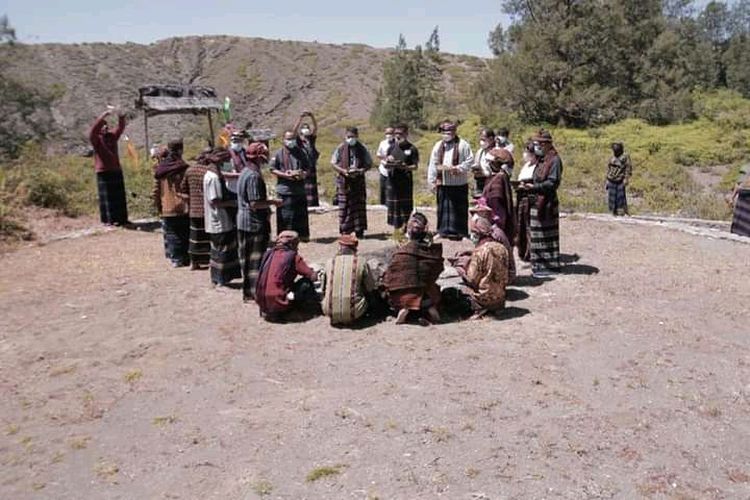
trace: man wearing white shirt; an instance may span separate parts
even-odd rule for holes
[[[513,154],[514,150],[514,145],[510,141],[510,130],[506,127],[501,127],[497,132],[497,134],[495,138],[497,147],[507,150],[509,153]]]
[[[376,155],[380,162],[378,169],[380,174],[379,191],[379,200],[381,205],[386,205],[386,198],[387,180],[389,173],[386,164],[386,157],[387,159],[389,149],[393,146],[395,140],[394,137],[394,128],[389,126],[385,128],[384,133],[385,137],[379,144]]]
[[[489,163],[491,155],[490,156],[489,151],[496,147],[495,138],[495,134],[493,130],[489,128],[481,128],[479,134],[479,146],[472,169],[473,174],[475,181],[475,186],[473,194],[474,199],[480,197],[487,179],[492,176],[492,171]]]
[[[468,236],[468,185],[469,173],[474,162],[474,158],[469,143],[456,135],[457,128],[454,123],[447,121],[440,125],[442,139],[436,143],[432,150],[428,167],[428,182],[434,186],[437,196],[438,214],[438,233],[443,237],[458,240]]]

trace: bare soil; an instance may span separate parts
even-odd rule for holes
[[[531,280],[527,267],[511,290],[505,318],[425,327],[379,323],[355,330],[331,328],[324,317],[303,324],[271,325],[262,322],[254,305],[242,305],[240,291],[214,292],[206,273],[168,267],[159,233],[123,230],[22,248],[0,258],[0,498],[158,498],[493,499],[504,498],[750,498],[750,369],[748,245],[654,227],[570,218],[562,222],[562,244],[568,264],[557,280],[541,283]],[[301,247],[307,260],[320,262],[334,251],[334,214],[313,216],[314,242]],[[378,252],[393,244],[385,237],[384,212],[371,213],[374,237],[363,241],[362,251]]]

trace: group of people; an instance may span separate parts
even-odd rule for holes
[[[268,141],[253,140],[244,130],[230,131],[229,147],[205,149],[190,166],[183,158],[183,141],[177,138],[155,152],[153,199],[162,221],[165,254],[174,267],[209,268],[212,283],[222,291],[233,280],[242,279],[243,300],[257,302],[264,316],[274,321],[289,307],[322,296],[317,306],[336,323],[358,320],[375,297],[392,307],[399,323],[415,316],[419,321],[434,322],[439,319],[440,289],[435,283],[444,270],[441,239],[460,240],[471,237],[477,248],[448,260],[465,287],[461,295],[477,317],[502,309],[506,285],[516,272],[512,246],[517,246],[520,259],[530,262],[534,276],[548,276],[559,271],[559,230],[557,189],[562,175],[562,163],[548,131],[541,130],[523,147],[523,167],[513,180],[514,148],[507,130],[480,129],[476,155],[468,142],[457,135],[457,124],[447,121],[440,125],[441,138],[433,147],[427,164],[427,178],[437,198],[437,225],[435,233],[429,231],[426,216],[414,211],[414,172],[419,168],[420,152],[409,140],[409,128],[401,124],[387,128],[376,154],[381,183],[381,201],[387,208],[387,223],[407,236],[381,274],[373,277],[369,266],[357,256],[358,243],[367,230],[365,173],[374,165],[368,148],[360,141],[357,128],[347,128],[341,144],[333,152],[330,163],[336,174],[336,197],[339,219],[339,253],[325,266],[315,273],[297,252],[299,243],[310,241],[309,207],[318,205],[317,165],[320,155],[316,147],[317,123],[313,113],[303,112],[294,127],[284,132],[282,146],[271,155]],[[95,153],[103,222],[126,223],[127,216],[121,172],[117,152],[117,139],[126,125],[121,115],[115,132],[108,130],[105,112],[92,127],[91,138]],[[269,198],[264,170],[276,178],[274,199]],[[276,209],[277,237],[271,242],[271,208]]]

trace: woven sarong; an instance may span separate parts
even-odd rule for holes
[[[413,200],[413,182],[411,173],[394,173],[387,177],[386,185],[387,224],[395,228],[400,228],[406,224],[413,210],[414,205]]]
[[[750,189],[740,189],[734,208],[733,219],[731,227],[731,232],[740,235],[750,237]]]
[[[188,250],[189,246],[190,220],[188,216],[184,216],[168,217],[162,217],[162,227],[163,231],[165,255],[173,264],[182,265],[187,265],[189,262]]]
[[[210,262],[210,270],[212,283],[220,285],[224,285],[241,276],[237,245],[237,233],[234,229],[223,233],[210,234],[211,245]]]
[[[530,259],[531,240],[530,223],[530,204],[528,194],[518,191],[516,213],[517,214],[515,243],[518,249],[518,254],[520,259],[527,263]]]
[[[438,186],[437,191],[437,204],[438,232],[441,236],[450,237],[464,237],[468,236],[468,185],[460,186]]]
[[[354,178],[350,178],[345,181],[339,176],[337,183],[337,197],[339,213],[339,234],[349,234],[353,232],[359,235],[367,231],[366,192],[365,178],[362,176]]]
[[[122,225],[127,223],[128,217],[126,195],[124,185],[124,180],[122,171],[118,171],[109,172],[98,172],[96,175],[99,201],[100,219],[102,223]]]
[[[309,239],[310,234],[309,225],[309,221],[306,196],[282,196],[283,205],[276,209],[277,230],[277,234],[285,230],[291,230],[296,231],[301,239],[305,240]]]
[[[305,189],[307,205],[309,207],[315,207],[319,206],[319,199],[317,179],[317,174],[315,165],[313,164],[310,170],[308,170],[308,175],[305,181]]]
[[[205,231],[205,221],[204,217],[190,217],[189,244],[189,254],[191,263],[195,265],[208,265],[210,258],[210,240],[209,236]]]
[[[239,258],[243,282],[243,300],[249,300],[254,299],[255,290],[257,282],[261,260],[268,247],[270,236],[269,232],[257,233],[248,232],[239,230],[238,233],[238,238]]]
[[[615,215],[623,215],[628,212],[627,205],[626,190],[624,182],[616,183],[607,180],[606,187],[608,194],[608,208],[611,213]]]
[[[556,272],[560,270],[559,249],[559,202],[555,199],[547,202],[541,212],[531,199],[530,218],[531,247],[530,252],[532,271],[549,271]]]

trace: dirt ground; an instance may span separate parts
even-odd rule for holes
[[[570,218],[562,222],[562,247],[569,265],[558,279],[543,284],[530,279],[528,267],[511,291],[505,318],[425,327],[396,327],[391,320],[356,330],[331,328],[323,317],[302,324],[270,325],[260,320],[256,306],[242,304],[240,290],[220,294],[210,288],[207,273],[171,268],[164,257],[160,233],[124,230],[22,248],[0,257],[0,498],[100,499],[244,499],[267,498],[299,499],[712,498],[750,498],[750,295],[749,246],[658,228]],[[333,214],[313,216],[313,234],[320,237],[300,250],[309,262],[321,261],[334,251]],[[362,251],[377,251],[393,244],[384,236],[384,212],[371,213],[374,237],[363,242]]]

